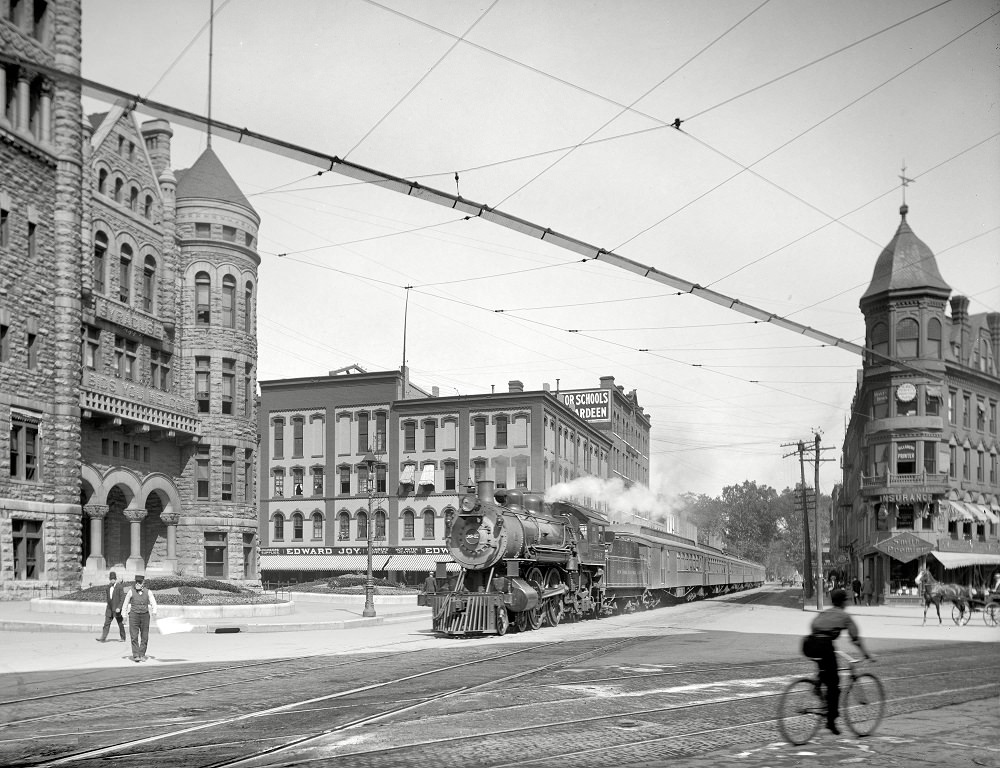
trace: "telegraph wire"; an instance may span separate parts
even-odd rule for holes
[[[514,190],[498,202],[497,206],[501,205],[530,185],[554,167],[565,159],[608,126],[617,120],[624,114],[631,111],[633,107],[659,88],[693,61],[702,55],[767,4],[771,0],[764,0],[760,4],[689,58],[669,74],[639,96],[592,132],[583,140]],[[678,118],[672,126],[679,129],[682,121]]]
[[[858,235],[867,240],[874,241],[818,208],[786,189],[753,171],[752,167],[777,153],[891,82],[895,80],[997,16],[1000,10],[992,14],[885,80],[790,139],[781,144],[748,165],[743,164],[687,131],[680,132],[692,140],[740,167],[741,170],[680,208],[641,230],[612,249],[616,251],[660,225],[680,211],[709,194],[743,173],[748,172],[766,183],[787,194]]]
[[[451,53],[497,4],[500,0],[495,0],[466,30],[438,59],[406,92],[344,155],[344,159],[348,158],[426,79]]]

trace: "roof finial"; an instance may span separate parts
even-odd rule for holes
[[[900,208],[900,213],[904,220],[908,211],[908,207],[906,203],[905,194],[906,187],[911,183],[915,183],[915,179],[908,178],[905,174],[906,170],[905,159],[901,169],[902,173],[898,176],[901,180],[902,194],[902,204]]]

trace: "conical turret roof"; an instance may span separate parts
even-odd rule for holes
[[[902,219],[894,237],[881,253],[876,263],[872,279],[861,299],[861,303],[880,295],[893,292],[915,293],[925,291],[947,297],[952,290],[941,276],[933,253],[930,248],[915,235],[906,220],[908,208],[905,204],[899,209]]]
[[[208,147],[190,169],[176,171],[177,179],[176,200],[199,198],[226,201],[245,207],[256,215],[255,211],[211,147]]]

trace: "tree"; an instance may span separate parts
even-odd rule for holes
[[[776,511],[777,492],[769,486],[759,486],[753,481],[747,480],[740,485],[728,486],[723,489],[721,500],[723,529],[729,551],[738,556],[758,562],[764,562],[768,551],[777,533]]]

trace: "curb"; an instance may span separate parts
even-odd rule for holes
[[[350,629],[361,627],[408,622],[417,617],[425,617],[429,619],[431,614],[429,608],[421,608],[409,611],[399,611],[386,616],[364,617],[330,621],[307,622],[263,623],[254,624],[238,622],[231,623],[193,624],[192,633],[214,634],[288,632]],[[60,623],[48,621],[0,620],[0,631],[45,632],[94,633],[98,634],[102,631],[103,623]],[[155,624],[151,621],[150,634],[161,634]]]

